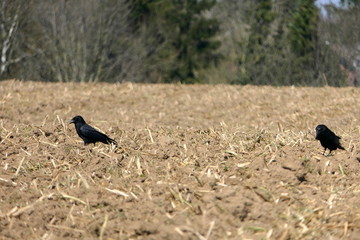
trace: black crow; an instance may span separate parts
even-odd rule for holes
[[[84,146],[90,143],[92,143],[95,145],[96,142],[101,142],[107,144],[115,144],[117,147],[117,142],[106,135],[98,131],[86,123],[84,119],[80,116],[76,116],[70,120],[69,123],[73,123],[75,124],[75,128],[80,138],[82,138],[84,142]]]
[[[341,145],[339,141],[342,138],[336,135],[326,126],[322,124],[316,127],[316,136],[315,138],[320,141],[321,144],[324,148],[323,156],[327,148],[328,149],[330,150],[329,154],[330,156],[331,151],[338,149],[346,150],[341,146]]]

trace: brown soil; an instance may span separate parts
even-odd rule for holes
[[[360,239],[360,145],[359,110],[360,88],[313,88],[240,86],[108,84],[72,84],[24,82],[9,80],[0,83],[0,239],[242,239]],[[88,122],[119,142],[118,150],[103,144],[84,146],[73,126],[66,122],[79,113]],[[323,156],[321,144],[314,139],[314,127],[323,122],[341,137],[346,151],[339,150],[328,156]]]

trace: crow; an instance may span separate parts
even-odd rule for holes
[[[331,151],[338,149],[346,150],[341,146],[341,145],[339,141],[342,138],[336,135],[326,126],[322,124],[321,124],[316,127],[316,135],[315,139],[319,140],[324,149],[323,156],[326,150],[327,149],[331,150],[330,151],[328,155],[330,155]]]
[[[113,144],[117,146],[117,142],[113,139],[110,138],[106,135],[98,131],[86,123],[82,116],[76,116],[70,120],[69,123],[73,123],[75,124],[75,128],[80,138],[82,138],[84,142],[84,146],[90,143],[92,143],[95,145],[96,142],[101,142],[107,144]]]

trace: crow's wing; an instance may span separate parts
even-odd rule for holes
[[[327,137],[332,138],[336,138],[340,139],[340,137],[335,134],[335,133],[330,130],[329,130],[327,134]]]
[[[88,124],[84,124],[84,125],[80,127],[80,131],[83,137],[84,137],[95,142],[97,141],[105,143],[108,143],[109,141],[109,137],[106,135],[98,131],[89,125]]]
[[[331,134],[332,136],[338,138],[336,139],[340,139],[342,138],[338,136],[333,132],[331,132]]]

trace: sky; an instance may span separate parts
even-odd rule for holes
[[[327,4],[333,3],[334,4],[338,5],[340,1],[341,0],[318,0],[316,1],[318,5]]]
[[[326,14],[326,10],[321,6],[323,5],[332,4],[339,5],[340,1],[341,0],[317,0],[316,3],[316,5],[320,8],[321,12],[325,17]]]

